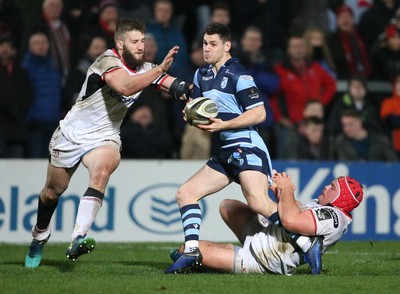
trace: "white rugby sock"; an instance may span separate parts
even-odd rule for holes
[[[73,241],[78,235],[85,236],[88,232],[94,221],[102,205],[102,200],[97,197],[85,196],[81,198],[80,203],[78,209],[75,226],[71,237]]]
[[[199,242],[200,241],[196,240],[185,241],[184,253],[189,253],[195,250],[199,247]]]
[[[31,230],[33,238],[38,241],[41,242],[39,241],[47,240],[50,236],[51,232],[50,225],[45,229],[42,230],[37,228],[36,225],[34,225]]]
[[[301,248],[304,253],[306,253],[311,246],[311,238],[307,236],[299,236],[296,241],[296,244]]]

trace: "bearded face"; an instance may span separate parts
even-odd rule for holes
[[[123,46],[122,57],[125,63],[129,68],[134,69],[143,65],[144,61],[143,59],[144,53],[144,51],[142,51],[138,54],[132,54],[126,46]],[[137,56],[141,56],[139,58],[135,57]]]

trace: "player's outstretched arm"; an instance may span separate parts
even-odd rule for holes
[[[188,99],[192,90],[193,86],[177,78],[168,75],[161,79],[160,89],[165,92],[170,94],[172,96],[177,99],[186,100]],[[164,70],[162,71],[167,72],[172,64],[174,56],[178,53],[179,47],[175,45],[168,53],[161,64],[159,66]]]
[[[113,89],[117,92],[125,96],[130,96],[142,90],[149,85],[156,79],[161,75],[165,73],[161,67],[158,66],[142,74],[135,75],[131,76],[123,69],[119,68],[113,71],[108,72],[103,75],[105,82]]]
[[[111,71],[104,74],[103,77],[106,83],[113,89],[119,93],[125,96],[129,96],[134,94],[142,90],[149,85],[161,75],[165,74],[169,69],[173,61],[174,56],[178,53],[179,47],[175,45],[168,53],[161,64],[146,72],[141,74],[135,75],[129,75],[126,71],[121,68],[116,69]]]
[[[193,84],[186,83],[185,81],[179,79],[172,76],[166,76],[164,80],[162,81],[161,86],[161,90],[169,94],[173,97],[177,99],[183,100],[185,101],[189,99],[191,95],[193,87]]]
[[[278,201],[278,213],[280,217],[281,222],[284,228],[289,231],[294,233],[298,233],[302,235],[314,236],[316,231],[314,220],[311,210],[301,210],[297,202],[294,197],[294,191],[295,187],[291,181],[290,176],[284,172],[280,173],[276,173],[273,177],[274,184],[276,185],[273,190],[277,197]]]

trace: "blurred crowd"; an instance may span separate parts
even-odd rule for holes
[[[52,133],[78,96],[88,68],[100,53],[114,46],[113,36],[118,18],[127,17],[139,19],[147,25],[145,60],[159,64],[172,46],[178,45],[180,50],[169,73],[191,83],[196,68],[204,65],[202,54],[202,32],[207,23],[218,22],[227,25],[232,30],[232,55],[241,60],[255,80],[267,111],[267,120],[257,127],[269,149],[273,159],[316,160],[397,161],[400,155],[400,0],[233,0],[229,1],[197,0],[186,1],[170,0],[64,0],[22,1],[0,0],[0,158],[47,158],[47,147]],[[121,128],[122,154],[123,158],[182,159],[207,159],[219,143],[218,136],[203,132],[186,124],[182,118],[183,103],[150,87],[145,89],[138,100],[129,110]],[[389,82],[392,90],[382,97],[369,89],[370,82],[375,80]],[[40,6],[39,13],[30,21],[23,17],[22,3]],[[338,91],[338,81],[345,81],[345,91]]]

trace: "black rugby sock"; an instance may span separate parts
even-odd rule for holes
[[[54,201],[49,202],[51,203],[45,204],[41,199],[39,195],[38,208],[37,219],[36,228],[40,230],[44,230],[47,229],[53,214],[57,206],[58,202],[58,198]]]

